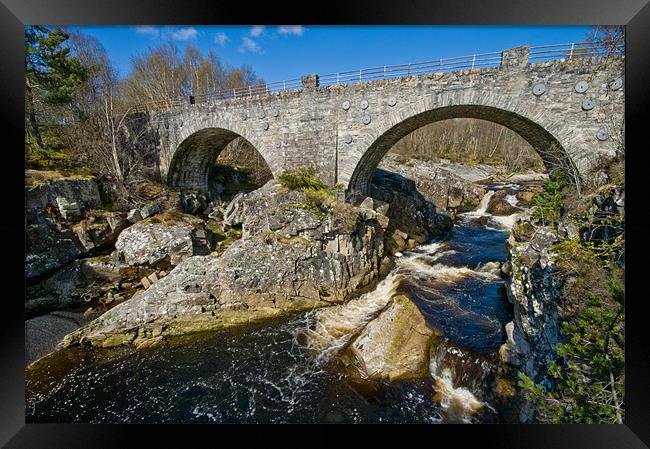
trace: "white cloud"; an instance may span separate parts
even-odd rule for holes
[[[222,32],[220,32],[215,35],[215,43],[216,43],[222,47],[224,47],[226,43],[226,42],[230,40],[226,33]]]
[[[136,26],[135,29],[136,33],[153,37],[159,37],[160,35],[160,30],[153,26]]]
[[[181,28],[170,33],[171,38],[175,40],[185,41],[197,38],[198,32],[195,28],[191,27]]]
[[[281,34],[286,35],[293,35],[300,36],[304,33],[305,29],[304,26],[300,25],[287,25],[283,26],[279,26],[277,31]]]
[[[262,48],[252,39],[248,37],[243,37],[241,46],[238,48],[241,53],[249,52],[255,54],[262,54]]]
[[[250,36],[255,37],[259,37],[263,32],[265,27],[260,25],[255,25],[257,26],[253,26],[250,31]]]

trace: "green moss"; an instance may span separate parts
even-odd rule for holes
[[[318,176],[314,167],[310,165],[286,171],[277,178],[282,185],[289,190],[300,191],[307,189],[312,189],[317,190],[328,188]]]
[[[134,334],[116,334],[108,337],[103,340],[99,341],[91,341],[91,344],[94,346],[100,345],[101,347],[106,348],[128,344],[134,340],[135,336]]]
[[[29,169],[25,171],[25,186],[35,186],[44,185],[51,181],[55,181],[63,178],[82,179],[94,179],[94,175],[90,172],[86,172],[85,170],[35,170]]]
[[[517,242],[521,242],[528,241],[534,235],[535,228],[530,222],[526,221],[522,221],[515,224],[512,229],[512,234]]]
[[[265,242],[270,243],[277,241],[285,244],[289,244],[298,243],[303,245],[307,247],[314,247],[313,243],[303,237],[299,236],[292,236],[288,237],[284,236],[272,231],[269,231],[262,234],[262,237]]]
[[[204,222],[199,218],[192,215],[186,214],[176,211],[167,211],[151,217],[149,217],[142,221],[142,223],[149,224],[183,224],[181,223],[191,224],[197,226],[201,225]]]
[[[102,256],[97,256],[89,258],[87,260],[92,263],[109,263],[113,261],[109,255],[104,255]]]

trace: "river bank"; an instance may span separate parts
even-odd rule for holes
[[[395,266],[375,289],[341,305],[276,319],[244,328],[172,339],[158,347],[136,351],[128,348],[104,349],[69,348],[42,360],[29,370],[29,417],[33,421],[70,420],[100,422],[187,422],[497,422],[503,419],[492,405],[489,391],[495,380],[498,347],[505,341],[504,327],[512,313],[506,298],[500,266],[506,259],[507,219],[486,212],[494,192],[485,196],[478,210],[459,217],[447,238],[395,254]],[[345,359],[326,345],[315,352],[314,330],[341,328],[341,318],[334,310],[342,310],[350,346],[390,303],[399,294],[414,303],[428,326],[436,330],[436,342],[426,360],[426,376],[394,381],[379,380],[368,382],[350,375]],[[169,403],[165,411],[153,411],[154,403]],[[191,385],[179,390],[173,386],[186,384],[191,377]],[[60,386],[49,391],[50,381]],[[222,397],[215,404],[206,398]],[[146,417],[135,410],[150,410]],[[228,379],[225,385],[215,379]]]

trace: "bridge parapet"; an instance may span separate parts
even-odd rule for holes
[[[521,69],[526,66],[529,62],[529,54],[530,46],[522,46],[502,51],[501,68],[508,69],[516,70]]]
[[[243,96],[233,95],[224,101],[200,101],[146,114],[152,140],[146,144],[156,149],[158,172],[177,187],[205,189],[208,169],[228,141],[240,136],[252,144],[267,162],[274,176],[295,167],[312,163],[325,182],[361,189],[385,152],[398,140],[417,128],[436,121],[454,118],[478,118],[499,123],[518,133],[552,164],[568,162],[582,175],[587,175],[601,158],[611,158],[620,148],[624,108],[623,57],[613,57],[597,48],[578,49],[574,46],[519,47],[478,57],[451,58],[447,60],[321,76],[312,74],[301,77],[299,88],[262,93],[251,89]]]

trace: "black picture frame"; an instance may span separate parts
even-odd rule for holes
[[[650,444],[650,387],[650,346],[647,338],[643,271],[647,225],[643,216],[644,166],[643,155],[648,149],[643,113],[650,103],[650,4],[645,0],[556,0],[543,2],[522,0],[428,2],[420,0],[381,3],[376,0],[343,3],[303,2],[296,4],[269,2],[253,6],[235,2],[160,0],[84,1],[80,0],[0,0],[0,65],[3,136],[2,173],[3,211],[0,215],[0,228],[5,241],[2,298],[0,302],[0,443],[12,448],[79,448],[157,446],[199,446],[199,437],[207,437],[213,446],[224,442],[224,432],[237,432],[237,444],[268,444],[274,437],[265,438],[259,431],[284,437],[280,442],[304,446],[312,442],[355,443],[348,437],[343,440],[337,436],[342,427],[309,426],[226,426],[25,424],[24,377],[24,303],[24,284],[20,282],[24,248],[17,236],[24,233],[23,149],[24,145],[24,24],[74,24],[83,25],[114,24],[302,24],[543,25],[626,25],[626,217],[626,288],[629,292],[626,313],[626,416],[624,425],[549,425],[409,426],[407,432],[385,426],[357,426],[366,432],[360,444],[367,444],[369,435],[376,439],[401,435],[410,440],[417,433],[434,444],[442,444],[443,438],[457,443],[471,440],[482,447],[529,449],[574,448],[643,448]]]

